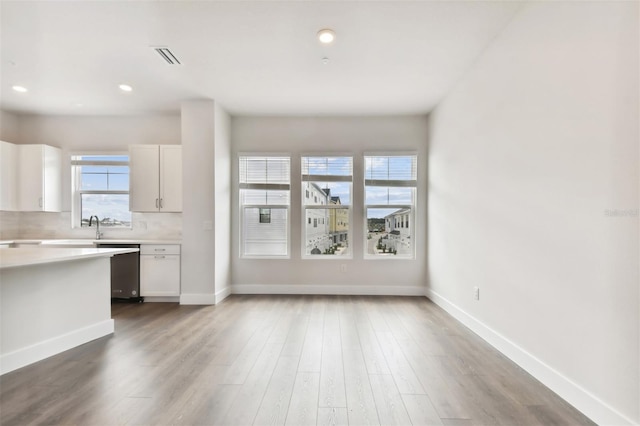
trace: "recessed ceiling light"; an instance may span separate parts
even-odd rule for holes
[[[329,44],[333,42],[335,38],[335,33],[333,30],[329,29],[323,29],[319,31],[317,35],[320,42],[324,44]]]
[[[12,89],[17,92],[21,93],[25,93],[29,90],[23,86],[15,85],[11,87],[13,88]]]
[[[125,92],[130,92],[134,89],[129,85],[125,84],[120,84],[119,86],[120,90],[121,90]]]

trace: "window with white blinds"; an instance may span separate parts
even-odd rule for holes
[[[365,258],[415,258],[415,215],[417,176],[417,155],[371,155],[364,157],[365,163],[365,207],[367,231],[365,245],[366,249]]]
[[[301,186],[303,238],[302,245],[303,257],[325,258],[350,257],[351,253],[350,245],[351,237],[351,206],[353,159],[349,156],[303,156],[301,160],[302,182]]]
[[[240,234],[241,256],[246,257],[289,257],[289,230],[290,184],[290,158],[283,156],[239,156],[239,194],[241,209],[241,227]]]

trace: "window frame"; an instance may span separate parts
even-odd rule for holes
[[[342,260],[353,259],[353,203],[354,193],[353,189],[355,157],[355,153],[351,152],[302,152],[299,157],[300,171],[301,200],[300,205],[301,225],[300,244],[301,258],[304,260]],[[315,210],[313,209],[326,210],[348,210],[348,227],[347,234],[348,252],[343,255],[319,255],[306,253],[306,222],[312,218],[307,216],[307,210]],[[308,189],[304,187],[304,183],[329,183],[341,182],[350,184],[349,197],[348,204],[340,204],[322,203],[305,205],[305,200],[312,198],[305,195]],[[351,162],[351,174],[347,176],[341,175],[304,175],[304,162],[306,158],[339,158],[349,158]],[[325,226],[329,224],[323,219],[322,225],[318,220],[318,225]],[[315,217],[312,224],[315,225]]]
[[[383,151],[381,152],[366,152],[362,154],[363,196],[363,258],[366,260],[416,260],[416,236],[417,234],[415,225],[417,216],[418,194],[418,185],[420,169],[419,164],[419,154],[415,151]],[[413,223],[413,226],[401,227],[408,230],[411,247],[410,255],[396,256],[382,256],[368,253],[369,236],[368,213],[368,209],[396,209],[396,213],[402,213],[400,217],[403,225]],[[367,158],[372,157],[415,157],[413,164],[415,164],[415,179],[407,180],[402,180],[367,179]],[[367,187],[406,188],[412,188],[411,195],[411,204],[400,203],[388,204],[367,204]],[[384,217],[386,225],[388,215]],[[398,222],[398,217],[393,220]],[[408,209],[408,212],[402,212]]]
[[[72,152],[69,156],[69,164],[71,175],[71,201],[72,205],[71,212],[71,225],[72,229],[88,229],[82,226],[82,195],[86,194],[91,195],[100,195],[104,194],[117,195],[130,195],[130,187],[128,191],[120,190],[83,190],[80,188],[82,171],[81,170],[83,165],[104,165],[125,166],[129,167],[129,180],[131,175],[130,166],[130,155],[128,151],[113,151],[109,152],[101,151],[83,151],[79,152]],[[117,157],[126,156],[128,161],[107,162],[76,160],[75,157],[87,157],[92,156],[108,156]],[[131,214],[131,222],[129,226],[117,226],[109,227],[109,229],[120,230],[133,230],[133,212],[128,210]]]
[[[292,162],[293,158],[291,153],[257,152],[238,152],[236,158],[238,185],[237,189],[238,199],[239,218],[238,235],[238,253],[240,259],[291,259],[291,253],[291,180]],[[245,218],[245,209],[254,209],[269,209],[271,212],[270,217],[272,217],[273,209],[281,209],[286,210],[287,223],[285,228],[286,254],[244,254],[244,236],[246,232],[244,228]],[[241,182],[241,159],[246,157],[261,158],[287,158],[289,161],[289,184],[252,183],[245,183]],[[243,204],[242,189],[275,190],[288,191],[288,204]]]

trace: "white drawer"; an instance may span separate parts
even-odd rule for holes
[[[153,244],[144,244],[140,246],[140,255],[180,255],[180,245]]]

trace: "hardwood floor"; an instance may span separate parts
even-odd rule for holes
[[[427,299],[415,297],[298,296],[232,296],[217,306],[184,306],[156,303],[112,305],[116,333],[0,377],[0,425],[52,424],[105,425],[123,424],[320,425],[581,425],[594,424]]]

